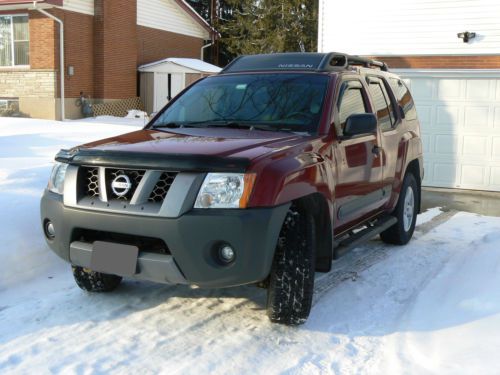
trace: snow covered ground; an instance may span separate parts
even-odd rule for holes
[[[144,282],[126,281],[114,294],[92,295],[82,292],[74,283],[68,266],[49,251],[45,245],[39,223],[38,210],[39,198],[47,180],[53,155],[61,148],[133,130],[134,123],[125,125],[106,125],[95,121],[62,123],[23,119],[0,119],[0,205],[2,209],[0,259],[0,374],[33,374],[57,373],[96,374],[103,373],[186,374],[500,374],[500,219],[463,213],[442,213],[436,208],[422,215],[414,239],[405,247],[387,246],[376,240],[336,261],[332,274],[318,274],[314,308],[305,326],[291,328],[269,324],[265,313],[265,291],[250,286],[221,290],[204,290],[182,286],[165,286]]]

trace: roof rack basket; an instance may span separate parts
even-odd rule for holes
[[[379,61],[358,56],[354,55],[350,55],[342,53],[333,52],[325,55],[318,69],[319,70],[330,70],[333,68],[341,68],[346,69],[350,66],[355,65],[360,65],[366,68],[378,67],[381,71],[389,71],[388,66],[386,63]]]

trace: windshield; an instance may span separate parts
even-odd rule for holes
[[[328,81],[328,77],[324,75],[304,74],[246,74],[242,75],[214,76],[201,81],[193,86],[167,108],[156,120],[151,126],[156,127],[199,126],[228,126],[256,128],[266,130],[285,130],[311,133],[316,131],[321,114]]]

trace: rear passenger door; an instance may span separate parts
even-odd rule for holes
[[[382,170],[377,151],[379,144],[379,134],[370,134],[362,135],[351,138],[343,138],[343,131],[348,117],[354,114],[368,113],[372,110],[365,85],[357,78],[345,78],[340,86],[335,105],[334,121],[337,138],[335,146],[335,156],[337,163],[336,206],[336,227],[341,232],[365,218],[381,207],[384,192],[380,189],[382,177]]]
[[[404,146],[405,144],[405,133],[403,129],[404,122],[401,116],[398,112],[398,104],[388,81],[385,77],[375,76],[367,76],[366,80],[368,84],[370,95],[372,99],[375,114],[377,115],[381,138],[381,145],[380,154],[383,167],[383,185],[388,187],[392,190],[396,190],[399,181],[398,176],[401,172],[404,160],[402,159],[405,154]]]

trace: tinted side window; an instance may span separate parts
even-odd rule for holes
[[[339,106],[339,110],[340,124],[342,129],[344,129],[346,120],[349,116],[353,114],[366,113],[366,108],[363,97],[362,93],[361,88],[348,88],[343,94],[340,99]]]
[[[391,108],[390,100],[387,93],[383,87],[380,82],[370,82],[369,87],[370,92],[372,99],[374,103],[375,111],[378,119],[378,123],[382,131],[391,130],[395,122],[394,114],[392,113]]]
[[[392,78],[390,80],[390,84],[392,88],[400,106],[402,107],[405,114],[405,120],[414,120],[417,118],[417,114],[414,102],[408,88],[407,87],[404,82],[398,79]]]

